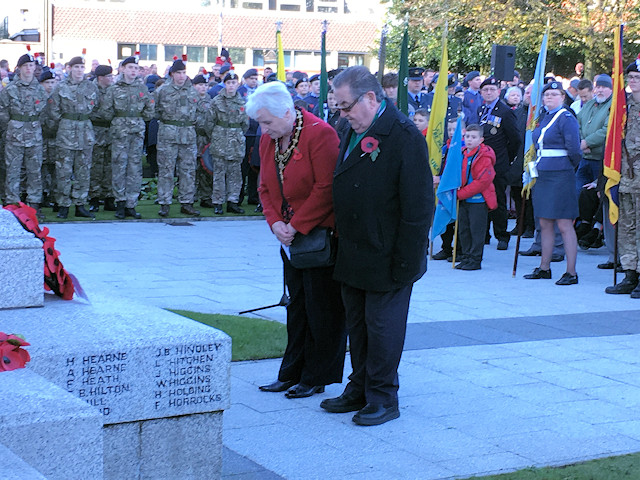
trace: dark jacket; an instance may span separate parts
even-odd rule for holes
[[[379,153],[374,161],[371,153],[364,153],[360,141],[345,160],[344,156],[351,136],[356,134],[350,129],[343,138],[333,183],[334,208],[339,239],[334,278],[353,287],[365,290],[382,292],[394,290],[414,283],[425,273],[429,230],[434,206],[433,185],[424,138],[414,125],[391,104],[387,103],[386,108],[363,138],[371,137],[378,142]]]
[[[515,157],[517,156],[523,137],[518,127],[516,118],[512,110],[502,101],[498,100],[491,112],[489,112],[489,121],[482,123],[484,131],[484,143],[494,150],[496,158],[495,170],[497,175],[505,175]],[[482,106],[479,111],[479,116],[481,123],[484,117],[483,111],[486,106]]]

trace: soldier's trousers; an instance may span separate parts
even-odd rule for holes
[[[60,207],[70,207],[72,204],[77,205],[84,205],[87,200],[90,182],[90,174],[93,145],[82,150],[71,150],[64,148],[58,147],[58,156],[56,162],[56,175],[57,187],[56,192],[57,202]],[[73,183],[71,179],[73,174]]]
[[[102,199],[108,197],[113,197],[112,190],[112,170],[111,166],[112,162],[110,145],[94,145],[93,149],[90,176],[89,198],[95,198]]]
[[[43,144],[43,157],[41,173],[43,194],[47,194],[51,197],[56,193],[55,171],[56,167],[56,148],[55,139],[44,139]],[[53,198],[49,199],[53,202]]]
[[[234,203],[238,202],[240,190],[242,185],[242,180],[241,167],[242,157],[238,157],[234,159],[228,159],[213,156],[213,163],[214,170],[213,177],[213,182],[212,203],[217,204],[221,204],[227,201]]]
[[[182,204],[193,204],[195,192],[196,158],[197,152],[197,148],[195,144],[183,144],[169,143],[159,140],[157,149],[158,173],[158,203],[162,205],[170,205],[172,202],[172,197],[174,185],[174,174],[177,168],[178,184],[178,201]]]
[[[5,191],[5,204],[16,203],[20,202],[21,184],[21,173],[24,165],[27,181],[26,186],[28,203],[40,203],[42,199],[42,181],[41,177],[42,159],[42,145],[26,147],[9,143],[5,143],[5,164],[6,168]]]
[[[640,222],[640,193],[625,193],[619,192],[620,207],[618,225],[618,250],[620,257],[620,262],[623,269],[628,270],[640,271],[639,256],[640,258],[640,230],[638,226]]]
[[[125,137],[112,140],[111,149],[112,194],[116,202],[125,200],[127,208],[135,208],[139,198],[142,186],[142,161],[144,136],[141,132],[140,134],[131,134]]]
[[[213,186],[213,174],[208,172],[202,165],[202,156],[204,148],[207,144],[207,140],[199,135],[198,134],[197,142],[198,154],[196,162],[197,163],[196,170],[196,191],[195,198],[201,201],[205,199],[210,199]]]

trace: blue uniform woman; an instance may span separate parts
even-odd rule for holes
[[[577,120],[563,105],[565,93],[560,83],[552,82],[545,86],[542,92],[542,99],[547,111],[534,131],[532,136],[537,155],[536,167],[538,176],[532,192],[534,214],[539,217],[541,230],[541,248],[542,252],[540,267],[534,269],[533,273],[523,276],[527,279],[551,279],[550,263],[554,242],[554,222],[558,227],[564,242],[567,264],[566,272],[555,284],[560,285],[569,285],[579,283],[575,267],[577,254],[577,240],[573,224],[574,219],[578,216],[578,200],[575,188],[575,170],[581,159],[579,126]]]

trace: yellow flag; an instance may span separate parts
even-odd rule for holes
[[[278,29],[276,34],[277,40],[277,79],[280,81],[285,82],[286,80],[284,53],[282,45],[282,41],[281,34],[280,30]]]
[[[447,27],[445,26],[442,42],[442,54],[438,79],[435,87],[426,138],[428,149],[430,167],[433,175],[439,175],[442,161],[442,150],[444,139],[445,126],[448,103],[448,63],[447,40]]]

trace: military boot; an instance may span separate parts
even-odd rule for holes
[[[231,202],[227,202],[227,213],[241,214],[245,213],[244,209],[240,208],[237,203]]]
[[[130,207],[132,208],[125,208],[125,216],[129,217],[133,217],[135,219],[141,219],[141,214],[137,212],[136,213],[135,207]]]
[[[75,210],[75,217],[77,217],[90,218],[95,219],[95,215],[86,209],[84,205],[76,205]]]
[[[610,294],[628,294],[634,292],[637,288],[639,282],[638,279],[638,272],[631,270],[625,270],[625,278],[619,283],[613,286],[606,287],[605,293]],[[640,291],[638,291],[639,296],[640,295]]]
[[[115,218],[120,219],[125,219],[126,214],[125,212],[125,208],[126,202],[124,201],[119,201],[118,200],[116,209]]]
[[[195,210],[192,204],[181,204],[181,207],[180,212],[183,214],[194,216],[199,216],[200,214],[199,210]]]
[[[630,297],[636,299],[640,298],[640,284],[631,292]]]
[[[99,198],[91,198],[89,202],[89,211],[91,212],[95,212],[99,211],[99,207],[100,203]]]
[[[111,197],[107,197],[105,200],[104,206],[104,210],[107,211],[116,211],[116,209],[115,198]]]
[[[223,215],[224,213],[223,209],[221,204],[213,204],[214,210],[214,214],[219,215]]]
[[[58,211],[57,218],[66,219],[67,219],[69,211],[69,207],[58,207]]]
[[[160,209],[158,214],[162,217],[166,217],[169,215],[170,209],[170,205],[169,205],[164,204],[160,206]]]
[[[202,199],[200,202],[200,206],[204,208],[214,208],[214,204],[212,203],[211,199]]]

